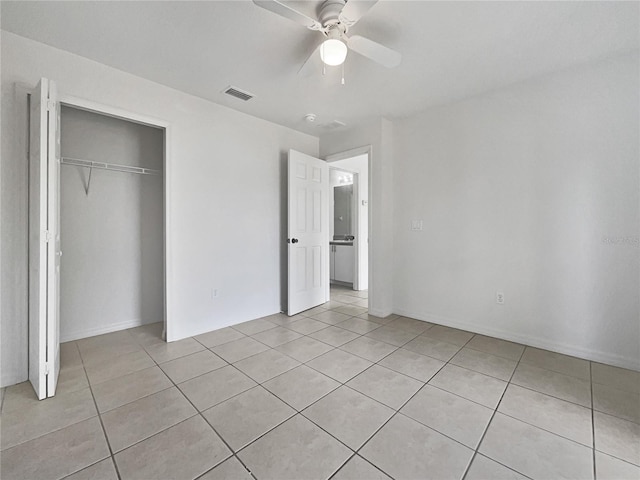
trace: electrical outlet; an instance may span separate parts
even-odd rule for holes
[[[504,304],[504,292],[498,291],[496,293],[496,303],[502,305]]]
[[[411,225],[411,230],[416,231],[422,231],[423,229],[423,221],[421,220],[412,220]]]

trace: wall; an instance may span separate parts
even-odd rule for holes
[[[395,123],[394,204],[394,312],[626,367],[640,369],[639,174],[639,79],[638,52],[540,78],[429,111]],[[410,231],[412,219],[424,220],[424,232]],[[505,305],[497,305],[495,299],[497,290],[504,291]]]
[[[60,92],[147,116],[171,122],[168,172],[169,264],[168,339],[174,340],[276,312],[281,310],[281,285],[286,267],[282,244],[286,207],[283,203],[282,185],[286,183],[286,153],[289,147],[314,156],[318,156],[318,139],[235,111],[57,49],[2,31],[2,151],[1,174],[3,239],[0,257],[2,268],[1,374],[0,385],[7,385],[27,379],[27,213],[26,100],[19,85],[33,87],[42,76],[56,81]],[[218,289],[219,297],[212,299],[212,288]]]
[[[61,248],[64,254],[61,259],[60,316],[61,341],[66,341],[153,322],[164,321],[163,196],[163,176],[135,174],[93,169],[89,183],[89,168],[63,165],[61,169]],[[163,170],[164,130],[64,106],[61,113],[61,155],[68,157]]]
[[[393,306],[392,269],[394,258],[392,223],[393,223],[393,146],[393,124],[386,119],[380,118],[369,124],[351,129],[322,136],[320,140],[320,155],[324,158],[361,147],[370,146],[371,150],[369,162],[369,257],[369,312],[373,315],[384,317],[392,313]]]
[[[358,246],[358,276],[359,284],[353,287],[359,290],[367,290],[369,287],[368,283],[369,275],[369,160],[366,154],[340,160],[328,160],[333,168],[333,166],[357,173],[358,177],[357,194],[356,204],[358,209],[358,233],[355,240]]]

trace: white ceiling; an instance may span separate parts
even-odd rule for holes
[[[350,32],[368,37],[403,53],[401,66],[389,70],[351,52],[345,64],[346,86],[340,85],[339,67],[333,67],[324,77],[320,70],[308,77],[297,77],[297,71],[315,46],[320,35],[256,6],[250,0],[181,2],[88,2],[0,2],[3,29],[56,47],[279,124],[319,136],[327,130],[321,126],[335,119],[346,123],[348,128],[380,115],[395,119],[440,104],[486,91],[569,66],[639,49],[639,2],[525,2],[445,2],[380,0]],[[220,93],[229,84],[257,95],[247,103]],[[320,1],[289,2],[312,16]],[[315,124],[306,124],[302,118],[311,111],[318,116]]]

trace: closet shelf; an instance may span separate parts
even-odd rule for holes
[[[70,165],[90,168],[94,168],[129,173],[148,175],[163,175],[160,170],[117,164],[93,161],[67,157],[62,157],[61,164],[66,165]]]

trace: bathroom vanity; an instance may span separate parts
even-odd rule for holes
[[[346,284],[352,285],[354,280],[354,267],[355,258],[353,241],[330,241],[330,279],[331,283]]]

